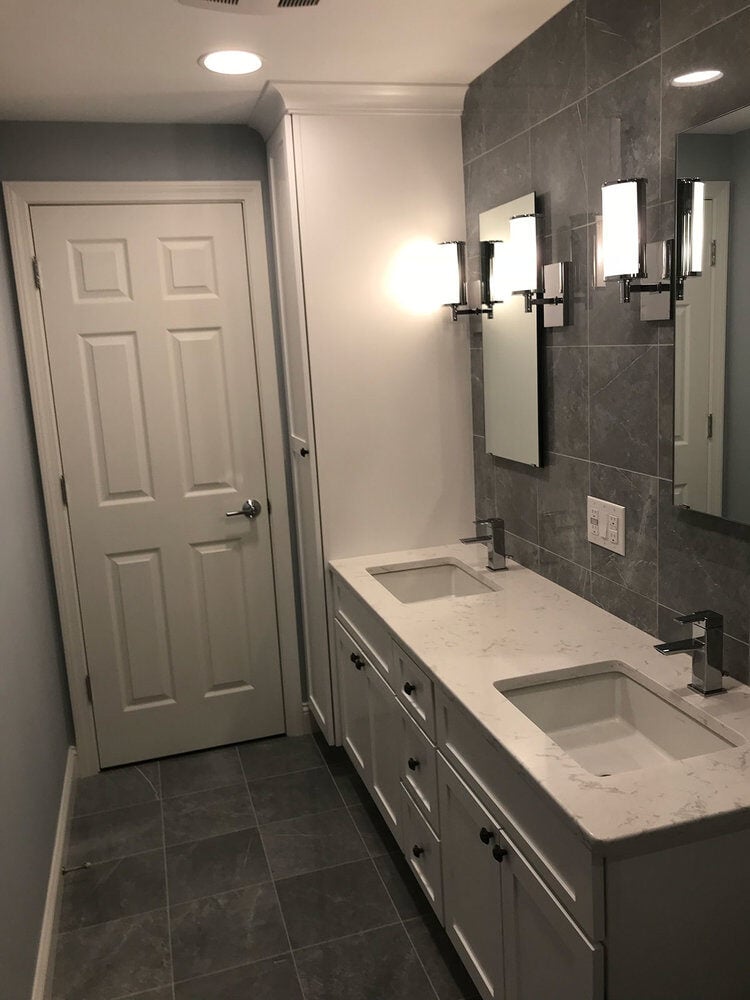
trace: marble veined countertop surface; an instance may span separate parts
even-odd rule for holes
[[[332,561],[331,568],[369,607],[441,687],[465,708],[512,757],[520,771],[553,801],[581,838],[600,855],[630,854],[750,826],[750,688],[725,677],[726,692],[706,699],[690,690],[691,660],[688,653],[664,657],[653,649],[658,640],[509,559],[508,571],[493,573],[486,570],[486,546],[457,544]],[[617,661],[627,665],[646,686],[688,709],[695,718],[709,716],[718,732],[744,743],[704,755],[604,777],[595,776],[569,756],[496,689],[495,685],[537,674]],[[400,602],[367,570],[434,559],[461,562],[498,590],[477,595],[407,603]]]

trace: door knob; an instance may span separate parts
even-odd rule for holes
[[[260,502],[256,499],[247,499],[244,502],[240,510],[226,512],[226,517],[243,516],[249,519],[253,519],[260,515],[262,508]]]
[[[299,453],[303,458],[307,456],[309,453],[309,449],[308,449],[304,447],[302,448],[301,448]]]

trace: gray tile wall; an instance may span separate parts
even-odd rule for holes
[[[597,289],[590,280],[594,215],[601,210],[600,184],[624,175],[648,178],[649,239],[672,236],[675,133],[750,102],[750,5],[728,0],[576,0],[473,82],[468,92],[462,121],[470,266],[475,278],[478,267],[478,213],[535,189],[544,215],[544,261],[573,261],[575,299],[572,327],[544,332],[545,465],[539,470],[486,456],[484,437],[481,326],[472,319],[472,371],[477,514],[505,516],[511,552],[522,563],[654,635],[673,639],[684,630],[672,622],[673,615],[708,606],[726,615],[728,669],[747,683],[750,612],[750,529],[673,508],[671,496],[673,360],[673,326],[640,322],[637,296],[629,307],[619,305],[617,288]],[[589,493],[627,506],[627,555],[623,558],[587,543],[585,499]],[[674,89],[669,82],[676,75],[702,66],[723,69],[724,79],[702,89]]]

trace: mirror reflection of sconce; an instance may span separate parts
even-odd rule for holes
[[[686,277],[701,276],[703,265],[705,218],[705,183],[696,178],[677,178],[676,263],[675,296],[677,300],[684,300],[684,282]]]
[[[512,254],[508,262],[512,292],[524,296],[524,308],[526,313],[530,313],[533,307],[544,306],[544,327],[569,326],[569,303],[570,299],[569,262],[563,262],[547,265],[542,269],[543,279],[541,287],[539,281],[539,214],[528,214],[510,217],[510,231]]]
[[[605,280],[615,280],[619,282],[621,303],[631,302],[631,292],[664,294],[671,297],[671,283],[673,240],[654,245],[649,258],[659,260],[660,280],[654,283],[644,283],[642,279],[648,278],[646,234],[646,181],[643,177],[606,183],[602,187],[602,246],[603,272]]]
[[[543,286],[539,288],[539,263],[538,214],[513,216],[510,221],[510,241],[481,241],[481,306],[476,308],[461,308],[467,304],[465,244],[460,242],[441,243],[441,287],[445,288],[444,305],[451,307],[454,322],[461,315],[485,315],[491,320],[494,316],[494,306],[508,301],[513,294],[524,295],[524,311],[529,314],[534,306],[544,306],[544,326],[549,327],[569,326],[569,303],[570,297],[569,262],[561,262],[543,267]]]

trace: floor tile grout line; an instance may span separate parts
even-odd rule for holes
[[[91,924],[87,924],[64,931],[58,932],[57,938],[77,933],[84,930],[90,930],[95,928],[102,927],[124,921],[131,920],[157,913],[167,912],[169,908],[168,905],[153,908],[122,916],[118,916],[111,919]],[[155,989],[159,987],[151,987]]]
[[[263,840],[262,836],[259,834],[261,846],[269,873],[279,915],[289,948],[300,993],[304,1000],[306,1000],[304,991],[292,945],[291,939],[275,881],[273,880],[271,867]],[[251,803],[254,809],[254,804],[252,800],[252,795],[244,768],[241,769],[244,776],[248,792],[251,798]]]
[[[92,868],[101,865],[125,861],[134,858],[161,851],[161,844],[157,846],[134,852],[129,854],[109,856],[92,860],[86,859],[81,865],[88,864]],[[66,868],[66,875],[75,873],[79,870],[84,870],[77,865]]]
[[[362,936],[385,929],[400,926],[401,922],[399,917],[397,920],[382,924],[329,939],[301,946],[292,952],[293,955],[315,948],[323,947],[332,944]]]
[[[99,816],[127,809],[132,809],[141,806],[157,804],[161,801],[161,796],[155,798],[151,798],[136,802],[127,803],[115,806],[111,806],[105,809],[97,810],[91,812],[79,813],[74,814],[71,818],[72,822],[81,819],[86,819],[95,816]]]
[[[321,758],[321,763],[311,767],[307,767],[294,770],[281,772],[277,774],[269,775],[256,778],[249,778],[245,775],[248,784],[264,781],[271,781],[286,777],[310,772],[310,771],[327,769],[325,762]],[[243,767],[243,775],[245,773]]]
[[[358,833],[359,837],[378,878],[386,893],[393,907],[398,919],[398,923],[402,928],[409,942],[410,947],[415,955],[436,998],[440,1000],[439,995],[417,951],[405,925],[403,918],[399,911],[393,896],[388,888],[376,862],[376,858],[383,855],[372,855],[351,813],[349,803],[344,802],[350,819]],[[335,779],[329,764],[327,764],[331,777]],[[397,926],[393,924],[388,926]]]
[[[171,913],[169,893],[169,881],[167,861],[166,832],[164,813],[164,799],[162,794],[160,801],[160,810],[162,833],[162,843],[166,912],[170,974],[171,996],[175,1000],[175,983],[171,920]],[[159,782],[159,792],[163,793],[161,769],[161,762],[157,762]]]
[[[276,960],[282,958],[293,958],[292,951],[283,951],[236,965],[229,966],[206,973],[202,973],[196,976],[192,976],[184,979],[175,980],[175,986],[180,986],[186,984],[208,979],[219,975]],[[143,994],[136,994],[135,997],[139,997]],[[128,1000],[128,998],[122,998],[122,1000]]]
[[[378,866],[373,857],[371,861],[384,888],[389,897],[398,917],[400,925],[409,943],[409,945],[416,958],[419,965],[422,969],[429,984],[437,1000],[440,1000],[439,995],[415,946],[409,934],[402,916],[394,899],[387,886]],[[408,860],[406,863],[408,868]]]

